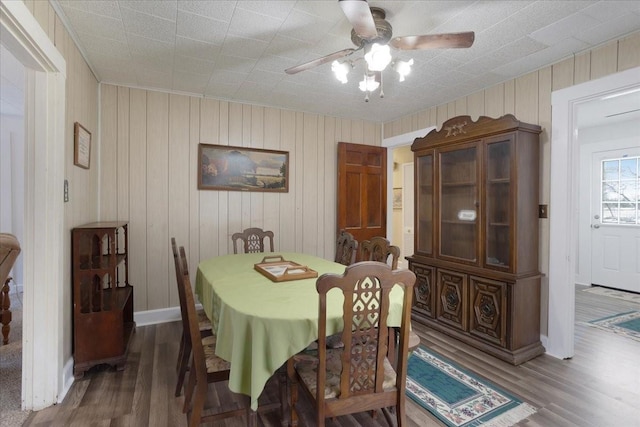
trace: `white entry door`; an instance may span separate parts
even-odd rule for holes
[[[592,284],[636,292],[640,292],[640,147],[633,147],[628,149],[597,152],[593,154],[593,162],[591,222],[591,236],[592,248],[591,252]]]

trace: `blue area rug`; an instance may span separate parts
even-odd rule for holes
[[[407,395],[449,427],[509,427],[535,413],[536,409],[507,392],[440,355],[421,346],[413,352],[408,361],[407,386]]]
[[[631,311],[624,313],[618,314],[595,320],[588,322],[588,324],[606,330],[640,341],[640,311]]]

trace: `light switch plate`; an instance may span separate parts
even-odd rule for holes
[[[69,189],[68,180],[65,179],[64,182],[64,203],[69,202]]]
[[[539,218],[548,218],[548,205],[544,204],[540,205],[539,206]]]

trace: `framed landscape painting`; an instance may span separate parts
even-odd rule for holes
[[[198,155],[199,162],[198,183],[198,189],[205,190],[246,191],[277,192],[288,192],[288,178],[289,152],[282,151],[207,144],[199,144]]]

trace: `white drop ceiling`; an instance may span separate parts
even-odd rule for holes
[[[551,64],[609,41],[640,30],[640,1],[370,1],[369,5],[383,8],[396,36],[475,31],[476,38],[472,48],[392,52],[397,59],[415,59],[414,69],[404,82],[399,83],[395,72],[388,70],[383,73],[384,99],[374,93],[369,102],[364,102],[364,93],[357,88],[362,72],[362,60],[351,73],[347,84],[340,84],[333,75],[330,63],[293,75],[285,74],[285,69],[343,49],[354,47],[350,39],[351,28],[337,1],[152,1],[106,0],[100,1],[52,0],[100,82],[135,87],[170,91],[341,117],[384,122],[456,99]]]

